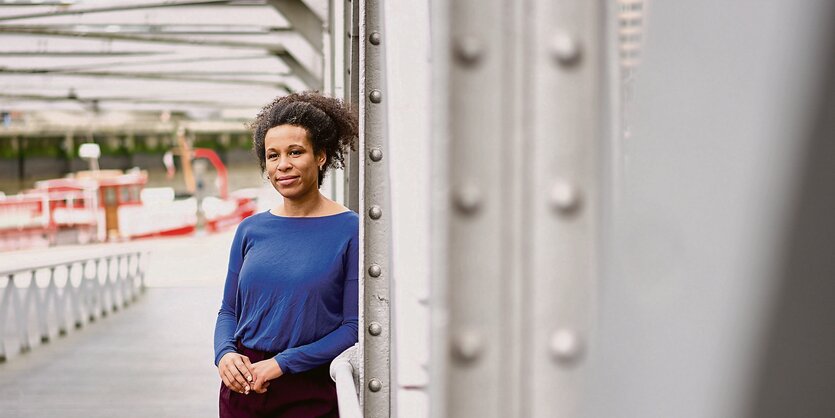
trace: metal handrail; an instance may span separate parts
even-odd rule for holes
[[[330,375],[336,384],[339,413],[340,417],[345,418],[362,418],[362,414],[359,403],[356,379],[354,372],[356,369],[356,353],[358,349],[358,344],[356,344],[344,351],[331,362],[330,369]]]
[[[68,312],[76,329],[82,328],[86,317],[88,323],[107,316],[109,312],[114,312],[134,301],[145,289],[145,272],[149,252],[131,251],[73,260],[57,263],[41,263],[31,266],[0,271],[0,358],[0,362],[6,361],[6,329],[9,312],[14,314],[20,353],[30,351],[29,329],[30,315],[34,308],[41,343],[49,343],[51,325],[57,326],[59,336],[66,336],[68,327],[67,320]],[[45,272],[48,276],[48,282],[45,287],[39,287],[38,282]],[[63,286],[58,286],[61,271],[63,274]],[[28,285],[18,286],[15,283],[24,283],[28,279]]]

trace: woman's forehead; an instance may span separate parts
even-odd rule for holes
[[[299,126],[285,124],[274,127],[267,131],[265,138],[265,144],[266,148],[275,148],[288,147],[294,145],[309,147],[310,143],[306,129]]]

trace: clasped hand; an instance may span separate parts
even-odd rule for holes
[[[237,353],[231,352],[225,354],[221,359],[218,365],[218,372],[225,385],[230,389],[243,394],[247,394],[251,391],[261,394],[266,392],[270,380],[280,377],[283,373],[275,359],[269,358],[255,363],[251,363],[248,357]]]

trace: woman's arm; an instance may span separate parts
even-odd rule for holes
[[[243,260],[244,239],[243,238],[243,223],[238,226],[231,246],[228,269],[225,284],[223,297],[220,309],[218,313],[214,336],[215,361],[215,365],[218,365],[222,357],[227,353],[236,351],[235,339],[234,335],[237,327],[236,308],[236,300],[238,284],[238,277]]]

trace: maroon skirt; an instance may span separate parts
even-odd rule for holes
[[[335,384],[329,374],[329,363],[314,369],[305,372],[285,375],[271,381],[266,393],[260,394],[251,391],[247,396],[228,389],[221,381],[219,405],[219,418],[271,418],[275,417],[290,418],[339,417]],[[277,354],[249,349],[238,343],[238,353],[247,356],[252,363],[273,357]]]

